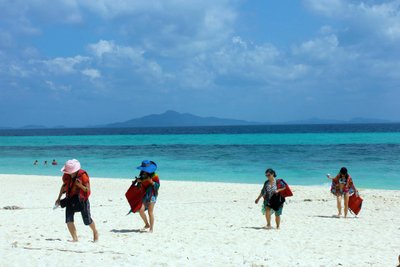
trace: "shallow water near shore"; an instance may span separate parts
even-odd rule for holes
[[[389,189],[400,189],[400,124],[362,124],[358,125],[283,125],[212,127],[192,127],[132,129],[76,129],[0,130],[0,173],[11,174],[60,175],[60,168],[67,159],[77,158],[92,177],[131,178],[138,174],[135,167],[139,165],[142,159],[152,159],[158,163],[158,169],[161,179],[173,180],[209,181],[251,183],[263,183],[265,169],[271,167],[290,184],[305,185],[329,185],[329,181],[325,176],[327,172],[334,176],[342,166],[346,166],[358,187]],[[51,166],[52,159],[57,159],[59,165]],[[35,160],[40,161],[37,166],[32,165]],[[44,160],[48,160],[48,165],[44,166]]]

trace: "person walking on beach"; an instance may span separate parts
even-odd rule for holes
[[[262,212],[265,216],[267,222],[266,229],[271,229],[271,214],[275,214],[276,229],[280,229],[280,217],[282,213],[283,208],[283,204],[285,200],[279,193],[286,189],[286,183],[282,179],[276,180],[276,172],[272,169],[268,169],[264,172],[267,178],[259,195],[255,201],[257,205],[261,197],[265,198],[264,199],[262,207]]]
[[[137,167],[138,170],[140,170],[140,174],[138,178],[133,183],[140,183],[143,188],[145,193],[143,198],[141,207],[139,213],[141,217],[145,224],[142,231],[147,231],[151,233],[153,232],[154,222],[155,221],[154,214],[154,207],[157,200],[159,187],[160,187],[160,181],[158,176],[155,172],[157,168],[157,166],[155,162],[148,160],[143,160],[140,166]],[[148,215],[149,219],[148,220],[145,213],[146,209],[148,211]]]
[[[79,161],[75,159],[72,159],[67,161],[61,170],[64,174],[62,180],[63,182],[59,194],[55,203],[56,206],[60,205],[66,208],[66,223],[69,231],[72,237],[72,242],[77,242],[78,240],[77,234],[74,222],[74,215],[76,211],[81,213],[84,224],[89,226],[93,232],[93,242],[98,241],[98,232],[96,228],[95,223],[91,217],[90,210],[89,196],[91,192],[90,185],[89,175],[82,169]],[[66,192],[66,199],[60,200],[61,196]]]
[[[344,198],[344,217],[346,218],[348,213],[349,205],[349,197],[356,191],[351,177],[348,173],[348,171],[346,167],[342,167],[336,177],[332,177],[328,174],[327,173],[327,178],[333,181],[330,190],[332,194],[334,194],[337,198],[337,202],[338,216],[339,218],[342,214],[342,198]]]

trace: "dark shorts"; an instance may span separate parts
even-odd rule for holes
[[[85,200],[87,201],[82,202],[83,209],[80,212],[82,216],[83,221],[85,225],[90,225],[93,221],[90,214],[90,205],[89,200]],[[74,222],[74,214],[75,212],[70,205],[67,205],[66,208],[66,223],[73,222]]]

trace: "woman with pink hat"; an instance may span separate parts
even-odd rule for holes
[[[56,206],[61,205],[61,207],[66,207],[66,224],[74,242],[78,241],[76,230],[74,223],[74,212],[81,212],[82,217],[84,224],[89,226],[93,232],[93,240],[95,243],[98,239],[98,233],[96,229],[95,224],[90,215],[90,205],[89,201],[90,189],[90,181],[87,172],[81,169],[80,161],[72,159],[67,161],[61,170],[64,174],[62,178],[63,183],[60,190],[58,197],[55,204]],[[66,192],[66,197],[61,201],[61,196]]]

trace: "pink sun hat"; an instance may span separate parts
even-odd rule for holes
[[[66,162],[64,166],[61,170],[61,172],[63,172],[67,174],[71,174],[76,172],[80,170],[81,166],[79,161],[75,159],[71,159]]]

